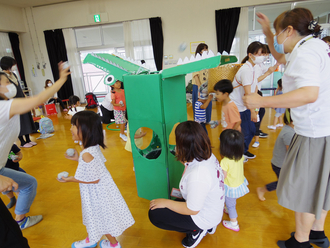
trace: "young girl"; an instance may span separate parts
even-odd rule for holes
[[[278,127],[283,127],[283,118],[281,118],[281,117],[285,111],[285,108],[275,108],[276,113],[275,113],[273,125],[268,126],[268,129],[272,129],[274,130]],[[279,95],[283,94],[282,89],[282,81],[280,78],[277,83],[278,85],[278,86],[275,92],[275,95]],[[279,124],[276,123],[280,122],[279,123]]]
[[[113,86],[113,90],[111,95],[112,103],[114,107],[114,112],[115,122],[116,124],[120,124],[120,138],[122,138],[125,142],[127,141],[127,137],[124,132],[125,131],[126,117],[125,119],[126,105],[124,89],[122,89],[122,82],[118,80],[117,80]]]
[[[70,107],[70,109],[65,117],[67,119],[71,119],[73,115],[77,113],[78,112],[85,110],[85,108],[83,107],[81,107],[80,100],[81,99],[77,96],[74,95],[69,97],[69,101],[68,103]]]
[[[96,247],[99,240],[104,234],[109,240],[103,240],[99,243],[101,248],[115,247],[119,248],[121,247],[115,237],[121,235],[126,229],[134,224],[134,220],[126,204],[104,163],[106,161],[99,147],[105,148],[103,131],[100,117],[94,111],[83,111],[74,115],[71,120],[71,131],[73,140],[81,140],[84,148],[80,155],[76,150],[74,156],[70,157],[66,155],[66,158],[79,162],[75,175],[65,178],[64,176],[59,182],[74,182],[79,183],[82,205],[83,222],[87,229],[88,237],[83,240],[72,243],[72,248]]]
[[[220,138],[220,153],[223,158],[220,163],[222,169],[223,169],[225,177],[225,202],[230,219],[230,221],[223,221],[223,225],[227,228],[236,231],[240,230],[237,220],[236,203],[236,199],[243,196],[249,192],[248,183],[244,175],[244,171],[243,164],[244,158],[243,154],[244,148],[244,137],[242,133],[236,130],[230,129],[226,129],[221,133]]]
[[[283,119],[284,119],[284,123],[286,124],[281,131],[276,140],[275,145],[273,151],[273,156],[271,160],[271,162],[272,168],[278,179],[279,177],[282,165],[284,161],[286,153],[288,149],[292,139],[295,133],[294,128],[294,127],[290,114],[290,109],[287,109]],[[264,193],[276,190],[277,186],[277,181],[270,183],[262,187],[258,187],[257,189],[257,193],[259,200],[263,201],[265,200]]]
[[[64,104],[61,99],[57,97],[57,93],[55,93],[54,96],[53,96],[47,100],[48,105],[50,103],[59,103],[62,108],[64,112],[65,112],[69,111],[66,109]],[[51,80],[49,79],[48,78],[45,82],[45,87],[43,88],[47,89],[47,88],[52,86],[53,84]]]

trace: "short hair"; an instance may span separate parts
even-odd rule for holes
[[[176,142],[176,156],[178,161],[185,162],[190,162],[194,160],[201,161],[206,160],[210,158],[212,154],[212,149],[210,140],[207,134],[203,128],[200,124],[194,121],[186,121],[181,123],[177,126],[175,130]]]
[[[7,56],[5,56],[1,58],[0,62],[0,66],[2,70],[8,70],[12,68],[12,66],[16,65],[17,63],[15,59],[11,57]]]
[[[283,120],[286,125],[288,125],[292,123],[293,121],[291,117],[291,113],[290,108],[287,108],[283,117]]]
[[[46,79],[45,83],[45,87],[43,88],[48,88],[48,83],[49,81],[52,82],[50,79]]]
[[[281,89],[282,87],[282,79],[279,79],[277,82],[278,85]]]
[[[217,91],[219,91],[223,93],[228,93],[228,94],[232,93],[233,89],[233,87],[232,82],[228,79],[223,79],[219,81],[214,85],[214,90]]]
[[[84,148],[87,148],[92,146],[99,145],[104,149],[106,148],[106,147],[104,143],[104,137],[101,119],[99,115],[92,111],[82,111],[73,115],[72,119],[71,120],[71,124],[76,126],[77,128],[78,133],[82,133],[82,141]]]
[[[242,158],[244,151],[244,135],[240,132],[236,130],[232,129],[225,129],[220,135],[220,153],[222,156],[232,160],[238,161]]]

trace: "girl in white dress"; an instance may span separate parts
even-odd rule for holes
[[[79,161],[78,166],[74,177],[62,177],[61,182],[79,182],[82,205],[83,224],[86,226],[88,235],[86,239],[72,243],[72,248],[96,247],[99,240],[104,235],[109,239],[100,241],[100,248],[115,247],[119,248],[121,247],[115,237],[121,235],[126,229],[134,224],[134,220],[121,194],[104,164],[106,160],[99,147],[105,148],[102,126],[100,117],[94,112],[90,111],[83,111],[75,114],[71,120],[71,131],[73,139],[82,141],[83,150],[80,154],[76,151],[72,157],[67,156],[65,157],[72,160]]]

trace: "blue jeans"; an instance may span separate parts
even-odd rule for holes
[[[255,134],[256,130],[255,123],[251,121],[251,113],[248,109],[240,113],[241,121],[241,129],[244,136],[244,153],[248,151],[249,146]]]
[[[18,185],[18,189],[16,191],[12,190],[19,193],[16,204],[15,213],[16,215],[20,215],[28,213],[30,211],[30,207],[36,195],[37,183],[36,179],[33,177],[25,173],[18,171],[6,168],[1,168],[0,171],[0,175],[2,175],[10,178],[14,180]]]
[[[198,99],[198,87],[197,85],[193,85],[192,98],[192,104],[194,116],[195,117],[194,107],[196,102]],[[212,105],[212,101],[211,101],[206,109],[206,123],[209,123],[211,121]]]

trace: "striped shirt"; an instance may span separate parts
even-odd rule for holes
[[[195,109],[195,116],[194,118],[196,122],[201,123],[206,123],[206,109],[201,109],[201,107],[203,104],[202,102],[198,101],[197,100],[194,107]]]

